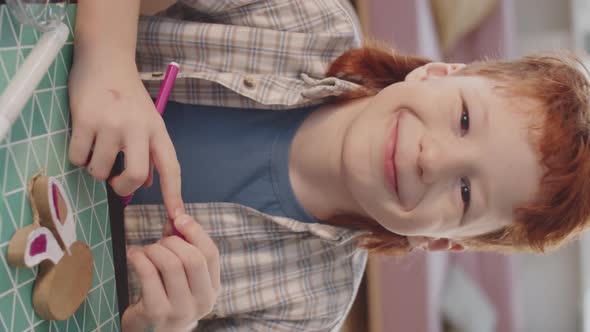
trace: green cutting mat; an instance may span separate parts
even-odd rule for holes
[[[60,331],[119,331],[120,327],[115,282],[106,190],[105,183],[91,178],[86,171],[69,163],[67,156],[70,134],[70,123],[67,84],[67,77],[72,57],[73,41],[71,34],[67,43],[51,66],[9,134],[0,144],[0,331]],[[62,182],[69,194],[76,217],[77,237],[91,247],[94,257],[94,274],[91,289],[86,300],[68,321],[42,321],[35,315],[32,305],[32,290],[37,269],[19,268],[15,269],[7,264],[6,254],[9,241],[17,229],[32,223],[32,213],[25,189],[28,179],[42,168],[46,168],[46,175],[53,176]],[[0,5],[0,92],[1,94],[40,36],[34,29],[21,26],[10,13],[6,5]],[[72,32],[75,18],[75,5],[69,5],[66,21]]]

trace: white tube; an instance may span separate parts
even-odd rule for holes
[[[62,22],[53,29],[44,33],[38,42],[8,85],[3,93],[0,97],[0,142],[4,139],[10,127],[19,116],[26,102],[31,98],[32,94],[65,43],[69,34],[69,28]]]

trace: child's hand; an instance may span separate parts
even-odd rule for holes
[[[112,178],[110,182],[115,192],[121,196],[127,196],[142,185],[147,186],[151,185],[153,171],[152,161],[159,173],[164,203],[171,218],[175,209],[182,208],[180,167],[175,150],[164,123],[142,83],[133,61],[101,59],[86,55],[75,58],[69,80],[69,89],[73,131],[69,151],[69,158],[72,163],[79,166],[86,165],[89,172],[96,179],[103,180],[108,178],[117,155],[122,150],[125,155],[125,169],[121,174]]]
[[[140,281],[142,293],[141,300],[127,309],[124,313],[122,319],[122,331],[144,331],[150,329],[157,331],[189,331],[196,325],[199,320],[211,311],[216,301],[220,283],[219,254],[216,246],[200,225],[187,215],[181,215],[175,219],[175,225],[179,231],[188,241],[184,241],[177,236],[165,237],[155,244],[129,249],[128,254],[128,259],[136,272]]]

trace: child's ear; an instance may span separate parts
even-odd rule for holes
[[[438,239],[434,239],[429,241],[428,244],[428,251],[462,251],[465,249],[464,248],[461,244],[457,243],[445,238],[440,238]]]
[[[452,64],[436,62],[433,62],[417,68],[412,71],[405,77],[405,81],[422,81],[430,78],[447,76],[465,67],[465,64],[455,63]]]
[[[462,245],[446,238],[435,238],[420,236],[407,236],[411,246],[416,249],[430,251],[464,251],[465,249]]]
[[[450,249],[451,245],[449,239],[443,238],[439,238],[437,239],[433,239],[429,241],[428,240],[427,249],[429,251],[445,251]]]
[[[450,251],[454,251],[458,252],[465,251],[465,246],[464,248],[461,244],[455,243],[451,245],[451,247],[447,250]]]

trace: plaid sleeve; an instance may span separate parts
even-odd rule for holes
[[[324,81],[326,70],[332,61],[349,49],[360,46],[358,31],[351,16],[338,0],[300,0],[220,1],[198,1],[193,3],[210,3],[212,7],[233,4],[233,8],[213,14],[206,14],[179,2],[160,16],[141,16],[138,28],[136,61],[146,88],[153,97],[157,96],[165,68],[171,60],[180,64],[181,69],[170,97],[173,101],[192,104],[264,109],[287,109],[308,106],[356,87],[353,83],[333,78],[338,84],[331,85]]]
[[[208,332],[212,331],[221,332],[244,332],[248,331],[267,332],[322,332],[330,331],[330,329],[326,326],[319,328],[310,328],[310,320],[304,320],[299,321],[283,320],[253,319],[249,318],[223,318],[225,319],[205,320],[200,321],[198,326],[194,331],[201,332]]]
[[[255,3],[259,2],[263,2],[265,0],[178,0],[178,2],[186,6],[191,7],[200,12],[210,14],[220,13],[246,6]]]

